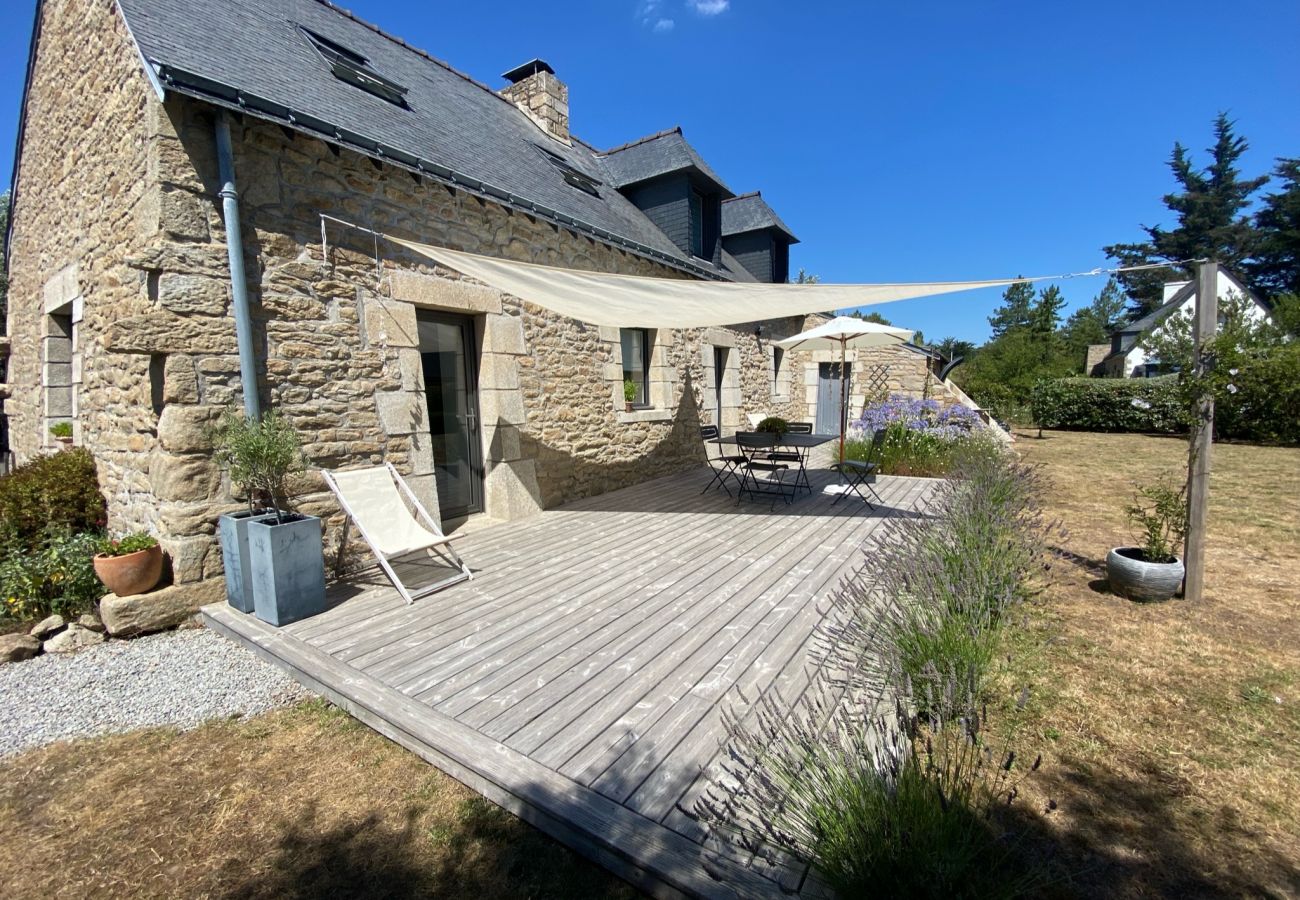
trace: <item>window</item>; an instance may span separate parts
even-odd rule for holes
[[[600,181],[575,168],[560,156],[541,146],[534,144],[535,148],[560,172],[566,183],[594,196],[600,196],[598,189]]]
[[[625,397],[631,396],[630,402],[635,406],[644,407],[649,406],[648,379],[650,356],[650,336],[648,330],[638,328],[620,329]]]
[[[704,231],[703,227],[704,205],[703,196],[697,191],[692,190],[689,200],[690,234],[690,253],[698,258],[704,258]]]
[[[387,78],[372,68],[368,59],[359,53],[307,29],[299,26],[304,35],[330,66],[332,72],[336,77],[398,106],[407,107],[405,96],[408,89]]]
[[[780,386],[781,371],[785,352],[783,348],[773,346],[773,380],[772,391],[774,395],[778,395],[782,393]]]

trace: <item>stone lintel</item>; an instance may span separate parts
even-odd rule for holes
[[[409,302],[420,307],[475,314],[502,315],[501,293],[492,288],[467,282],[407,272],[394,272],[390,276],[390,288],[392,299]]]

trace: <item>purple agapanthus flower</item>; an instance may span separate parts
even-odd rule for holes
[[[910,431],[926,433],[945,440],[956,440],[984,426],[978,413],[962,405],[945,406],[933,399],[909,398],[892,394],[888,399],[867,406],[859,419],[852,423],[851,427],[856,436],[867,436],[893,425],[901,425]]]

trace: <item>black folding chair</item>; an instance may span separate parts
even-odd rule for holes
[[[884,502],[873,486],[879,467],[880,452],[886,435],[885,429],[875,431],[866,461],[846,460],[839,462],[834,466],[844,479],[845,489],[832,500],[832,506],[853,491],[874,511],[875,506],[862,491],[863,486],[880,504]]]
[[[737,445],[744,457],[744,462],[738,466],[741,476],[737,506],[747,493],[752,497],[772,496],[771,504],[774,509],[777,497],[781,497],[788,505],[791,493],[786,491],[784,475],[789,469],[788,463],[772,461],[768,458],[777,440],[777,435],[763,432],[736,432]],[[760,479],[759,474],[765,475]]]
[[[705,443],[707,463],[713,471],[713,477],[700,494],[706,493],[716,483],[730,496],[726,483],[728,477],[738,480],[737,467],[747,460],[743,454],[726,454],[718,440],[720,436],[719,427],[712,425],[700,427],[701,440]],[[712,448],[717,448],[716,456]]]
[[[794,484],[796,489],[801,485],[812,494],[811,485],[807,475],[806,463],[808,450],[775,450],[765,455],[769,461],[778,462],[795,463],[798,467]],[[788,426],[788,434],[804,434],[811,435],[813,431],[813,423],[805,422],[790,422]]]

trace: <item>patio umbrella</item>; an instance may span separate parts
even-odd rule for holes
[[[841,365],[840,374],[841,387],[840,440],[839,460],[843,463],[847,412],[846,354],[849,347],[862,348],[906,343],[913,335],[913,331],[880,324],[849,316],[839,316],[830,321],[794,336],[773,343],[786,350],[812,350],[839,349]]]

